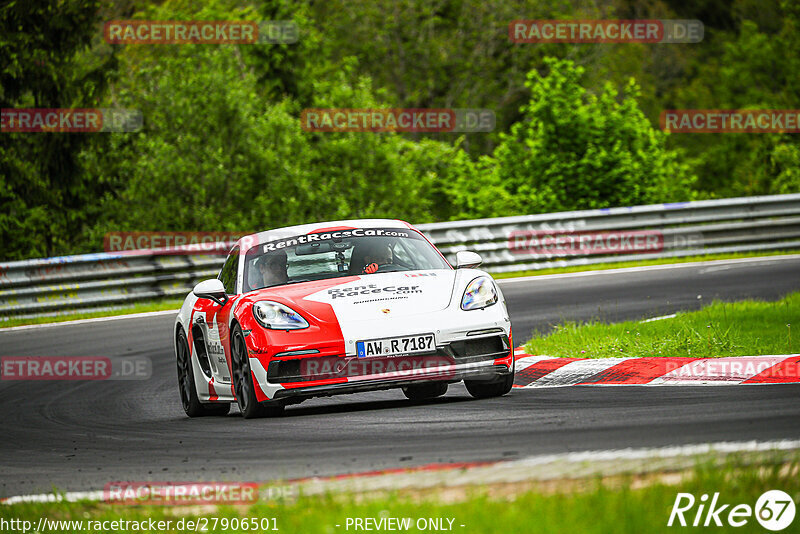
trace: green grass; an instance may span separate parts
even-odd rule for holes
[[[649,322],[597,323],[580,324],[571,322],[556,326],[554,331],[545,335],[538,335],[524,345],[528,353],[560,357],[604,358],[609,357],[671,356],[714,357],[800,353],[800,293],[794,293],[776,302],[746,301],[731,303],[716,302],[698,311],[678,313],[676,317]]]
[[[691,256],[676,258],[668,258],[648,260],[606,263],[542,269],[499,273],[491,273],[494,279],[499,279],[576,272],[617,269],[633,267],[682,263],[689,263],[705,261],[759,257],[793,254],[798,254],[798,251],[753,251],[755,252],[719,254]]]
[[[659,479],[644,481],[630,477],[616,480],[612,483],[598,479],[585,481],[584,487],[536,489],[514,494],[512,500],[490,498],[480,487],[455,502],[446,503],[431,495],[423,499],[397,495],[358,498],[352,495],[325,496],[316,498],[302,497],[292,502],[272,503],[264,502],[245,507],[225,507],[215,510],[110,505],[94,503],[58,503],[0,506],[0,518],[28,520],[36,524],[40,517],[63,520],[139,520],[149,519],[171,521],[171,531],[176,531],[175,524],[180,518],[274,518],[280,532],[291,534],[354,532],[353,528],[345,529],[347,518],[408,517],[415,521],[421,518],[453,518],[453,532],[466,534],[481,533],[531,533],[630,534],[669,532],[687,529],[676,526],[667,527],[667,522],[678,492],[693,493],[699,502],[700,495],[720,492],[719,504],[731,504],[721,518],[725,519],[732,506],[742,503],[754,507],[759,496],[767,490],[779,489],[787,493],[796,501],[800,498],[800,463],[795,460],[788,463],[767,463],[761,466],[738,465],[729,462],[726,467],[714,467],[712,463],[700,465],[670,486]],[[765,532],[753,516],[743,528],[709,528],[714,532]],[[209,529],[208,532],[242,532],[242,529]],[[785,532],[791,532],[800,522],[799,516]],[[697,509],[696,505],[686,516],[691,522]],[[58,532],[78,532],[75,528],[62,528]],[[409,532],[419,532],[415,527]]]
[[[145,302],[117,309],[111,310],[92,312],[78,312],[52,317],[45,317],[22,319],[11,318],[6,320],[0,320],[0,329],[9,327],[34,324],[54,323],[82,319],[115,316],[156,311],[175,310],[176,314],[182,303],[183,299],[166,299],[162,300]]]

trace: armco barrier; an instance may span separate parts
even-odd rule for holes
[[[604,209],[417,225],[451,261],[459,250],[474,250],[482,255],[485,267],[494,273],[565,266],[718,253],[800,249],[800,194],[791,194]],[[0,263],[0,318],[53,315],[79,309],[92,310],[166,297],[182,297],[200,280],[216,276],[223,256],[182,256],[154,254],[150,251],[139,251],[134,254],[102,253]],[[625,250],[625,242],[635,245],[638,234],[640,247],[632,246]],[[602,242],[606,248],[594,246],[594,242]]]

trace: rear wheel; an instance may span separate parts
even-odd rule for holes
[[[512,389],[514,378],[514,369],[508,375],[502,375],[493,380],[489,381],[466,380],[464,381],[467,391],[475,398],[485,398],[498,397],[506,394]]]
[[[244,418],[256,418],[281,415],[285,405],[274,403],[260,403],[256,397],[252,374],[243,333],[240,327],[237,323],[231,332],[231,349],[233,373],[233,381],[238,405]]]
[[[424,382],[426,383],[414,384],[402,387],[405,396],[409,399],[415,401],[425,400],[438,397],[444,395],[448,389],[448,383],[444,382]]]
[[[189,347],[185,332],[181,328],[177,335],[176,352],[178,383],[182,406],[186,414],[190,417],[196,417],[212,415],[224,415],[228,413],[230,408],[230,403],[203,403],[199,400],[196,389]]]

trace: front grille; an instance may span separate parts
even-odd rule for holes
[[[401,375],[409,372],[437,368],[451,369],[456,359],[438,350],[436,354],[359,358],[351,356],[345,357],[340,356],[314,357],[289,360],[277,360],[269,363],[267,370],[268,381],[282,383],[299,382],[374,375]]]
[[[385,357],[363,358],[336,356],[322,356],[270,361],[267,370],[268,380],[273,383],[289,383],[358,376],[366,374],[379,374],[382,369],[388,372],[403,368],[400,363],[406,360],[412,365],[434,366],[489,361],[508,356],[510,349],[508,337],[503,335],[455,341],[438,348],[435,354]]]

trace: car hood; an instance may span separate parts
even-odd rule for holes
[[[339,321],[355,321],[389,317],[393,318],[434,312],[447,308],[452,300],[457,271],[452,270],[433,270],[427,271],[384,273],[360,276],[355,279],[349,278],[346,282],[331,286],[304,297],[304,299],[329,304],[333,309]]]

